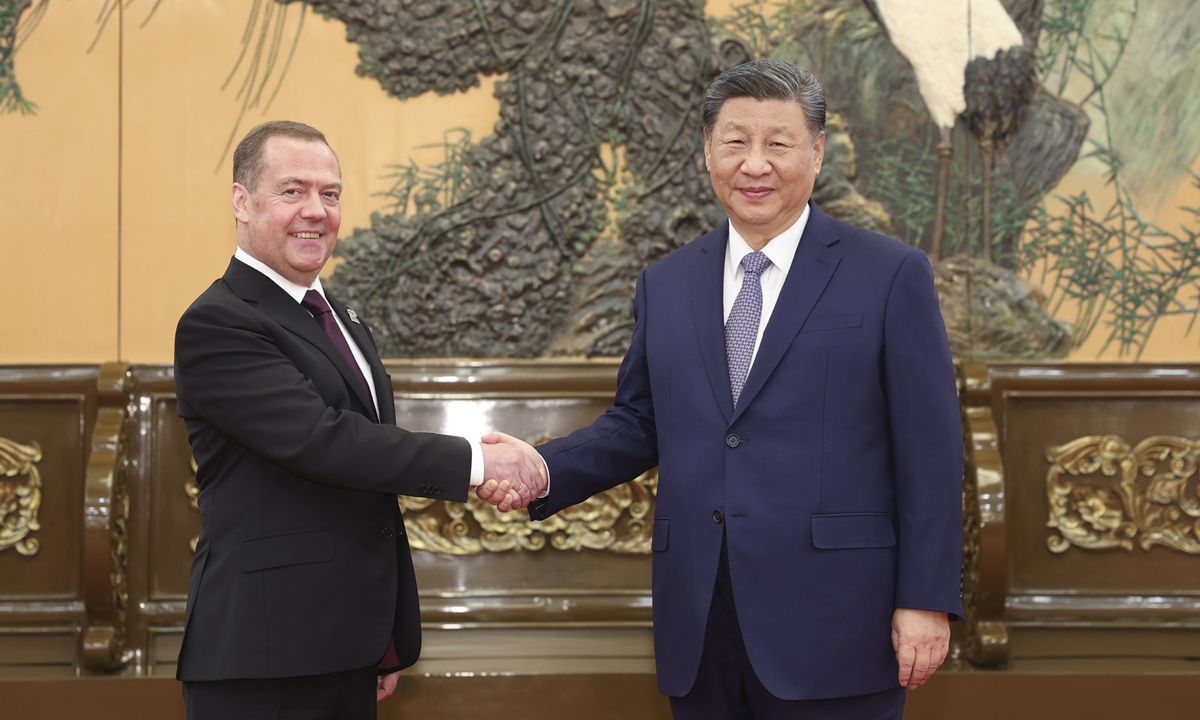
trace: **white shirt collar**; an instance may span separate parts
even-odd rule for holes
[[[806,204],[805,209],[795,223],[770,240],[761,250],[771,261],[772,265],[782,271],[784,275],[788,273],[811,212],[811,206]],[[740,267],[744,256],[754,251],[729,221],[729,239],[727,255],[727,274],[735,274]]]
[[[308,290],[313,289],[325,297],[319,276],[315,278],[311,286],[303,286],[289,280],[261,261],[251,255],[239,246],[235,253],[235,259],[262,273],[274,282],[298,303],[302,301]]]

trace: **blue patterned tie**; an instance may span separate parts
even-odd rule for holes
[[[750,367],[759,328],[763,300],[761,282],[761,275],[771,264],[770,260],[761,250],[744,255],[742,265],[745,271],[742,285],[733,305],[725,326],[728,366],[734,407],[736,407]]]

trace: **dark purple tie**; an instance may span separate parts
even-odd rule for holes
[[[302,307],[309,311],[317,321],[357,376],[368,396],[371,395],[370,388],[341,330],[338,326],[331,309],[323,296],[315,290],[309,289],[301,302]]]

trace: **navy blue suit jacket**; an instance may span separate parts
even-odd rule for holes
[[[674,697],[689,693],[697,674],[723,534],[727,535],[730,571],[743,638],[755,672],[772,695],[789,700],[851,696],[897,687],[898,668],[890,640],[890,620],[896,607],[936,610],[960,617],[962,435],[951,357],[929,263],[922,252],[886,237],[831,219],[814,206],[736,409],[732,403],[723,330],[722,286],[727,224],[684,246],[642,273],[635,294],[636,330],[619,372],[615,404],[592,425],[539,447],[551,474],[551,493],[530,507],[538,520],[658,466],[660,475],[652,541],[655,647],[660,691]]]

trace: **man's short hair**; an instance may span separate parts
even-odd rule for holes
[[[706,137],[711,135],[721,108],[726,101],[733,98],[750,97],[761,101],[770,100],[794,101],[800,105],[804,114],[806,125],[815,140],[825,130],[826,116],[826,102],[823,87],[811,72],[788,62],[777,60],[760,60],[740,64],[722,73],[707,91],[703,108],[704,133]]]
[[[328,143],[322,132],[305,124],[292,121],[271,121],[259,125],[250,130],[235,149],[233,157],[233,180],[252,192],[256,191],[256,186],[265,165],[265,146],[271,137],[285,137],[325,144],[328,148]]]

